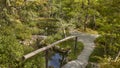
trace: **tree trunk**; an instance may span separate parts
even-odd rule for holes
[[[90,4],[90,0],[88,0],[88,7]]]
[[[95,15],[93,16],[94,28],[92,29],[96,29],[96,16]]]
[[[66,31],[64,27],[63,29],[64,39],[66,36]]]
[[[84,31],[86,31],[88,20],[88,16],[89,18],[88,13],[85,17],[84,26]]]
[[[84,26],[84,31],[86,31],[87,25],[89,18],[89,13],[87,12],[85,17]],[[88,7],[86,9],[88,11],[89,5],[90,7],[90,0],[88,0]],[[82,0],[82,6],[84,10],[85,8],[84,9],[84,4]]]
[[[82,4],[81,8],[85,9],[84,8],[84,0],[82,0]]]
[[[119,52],[115,59],[115,63],[117,61],[120,55],[120,50]]]

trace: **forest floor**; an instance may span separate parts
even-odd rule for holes
[[[100,35],[96,34],[90,34],[77,31],[74,30],[74,31],[69,32],[74,36],[79,36],[78,39],[78,41],[82,42],[84,44],[84,48],[82,52],[80,54],[77,59],[69,62],[61,68],[85,68],[88,63],[89,57],[93,51],[95,47],[94,40]]]

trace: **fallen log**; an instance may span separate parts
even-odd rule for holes
[[[54,44],[51,44],[47,46],[34,51],[28,54],[23,56],[23,60],[25,60],[39,53],[47,50],[51,48],[57,44],[58,44],[69,39],[77,37],[75,36],[70,36],[68,37],[67,37],[63,39],[53,43]]]

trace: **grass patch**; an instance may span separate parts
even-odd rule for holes
[[[82,51],[84,46],[83,45],[81,42],[77,42],[77,46],[76,49],[74,49],[75,41],[72,39],[65,41],[59,44],[60,48],[69,49],[71,50],[69,54],[67,56],[70,62],[70,60],[78,59],[77,58],[79,54],[80,56],[81,51]]]
[[[78,31],[86,33],[94,34],[98,34],[98,32],[89,28],[86,28],[86,31],[82,30],[84,29],[77,29]]]

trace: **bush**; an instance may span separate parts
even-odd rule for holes
[[[92,62],[93,62],[97,63],[95,62],[99,63],[100,67],[101,68],[119,68],[120,64],[119,57],[118,60],[115,62],[114,58],[115,59],[120,49],[120,44],[119,46],[120,39],[119,35],[113,34],[106,34],[100,37],[95,40],[96,44],[96,47],[94,51],[90,57],[89,61]]]
[[[4,68],[5,67],[6,68],[11,67],[9,68],[14,68],[18,66],[18,61],[19,63],[20,59],[24,53],[23,47],[19,42],[19,40],[18,42],[14,36],[0,36],[0,67]]]

